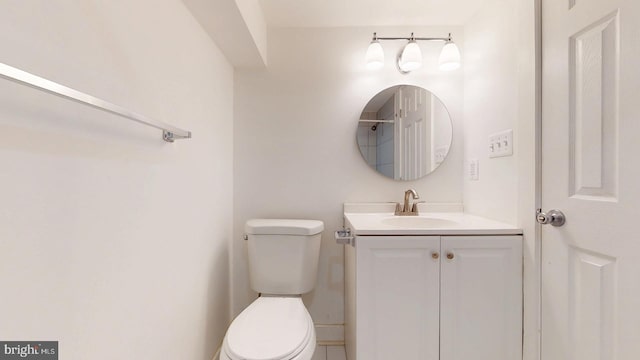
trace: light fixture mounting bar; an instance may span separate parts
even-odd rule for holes
[[[413,37],[415,38],[407,37],[376,37],[376,40],[412,40],[433,41],[451,41],[451,38],[427,38]]]
[[[409,41],[413,40],[428,41],[439,41],[448,42],[452,41],[452,37],[450,33],[448,37],[414,37],[412,32],[411,36],[407,37],[378,37],[376,33],[374,33],[373,41],[374,40],[405,40]]]

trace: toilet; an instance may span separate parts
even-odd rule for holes
[[[270,219],[254,219],[246,222],[245,231],[247,235],[250,282],[251,288],[261,295],[239,314],[230,325],[225,336],[220,354],[220,360],[311,360],[316,347],[316,337],[313,321],[302,301],[301,295],[311,291],[315,286],[321,237],[324,226],[323,222],[314,220]]]

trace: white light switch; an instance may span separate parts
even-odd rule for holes
[[[488,149],[489,157],[492,158],[509,156],[513,156],[513,130],[510,129],[505,131],[498,133],[493,134],[489,136]]]
[[[471,159],[469,160],[468,161],[468,168],[467,166],[468,172],[468,179],[471,181],[478,181],[479,179],[479,160],[475,159]]]

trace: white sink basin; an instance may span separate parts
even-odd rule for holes
[[[381,220],[382,224],[404,228],[418,228],[422,229],[439,228],[444,228],[453,227],[459,224],[451,220],[433,217],[415,216],[395,216],[387,218]]]

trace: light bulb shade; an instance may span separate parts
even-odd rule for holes
[[[460,67],[460,58],[461,58],[459,50],[455,43],[448,41],[444,46],[441,52],[439,59],[439,66],[440,70],[445,71],[449,71],[457,69]]]
[[[383,49],[381,45],[378,40],[373,40],[370,44],[367,50],[365,57],[366,64],[367,68],[372,69],[378,69],[384,66],[384,53]]]
[[[422,55],[419,47],[417,43],[413,40],[407,44],[403,50],[398,64],[401,70],[406,71],[406,72],[416,70],[422,66]]]

